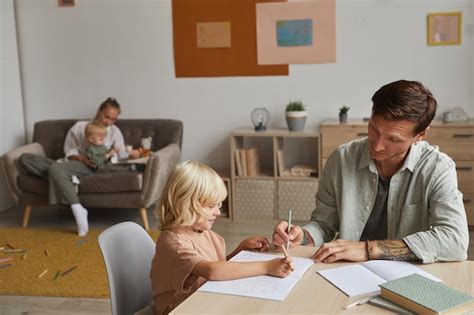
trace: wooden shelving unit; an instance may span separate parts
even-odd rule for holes
[[[318,188],[319,162],[319,131],[290,132],[286,129],[270,129],[266,131],[255,131],[251,129],[240,129],[233,131],[230,140],[231,172],[231,180],[233,219],[287,219],[289,209],[293,209],[293,220],[308,220],[312,211],[315,207],[315,194]],[[258,163],[260,170],[255,176],[242,176],[237,173],[235,150],[245,149],[256,148],[258,153]],[[290,176],[305,171],[306,176]],[[309,169],[314,169],[311,173],[302,168],[303,164]],[[283,159],[279,158],[279,151],[283,153]],[[281,173],[280,169],[285,169],[289,173]],[[289,171],[293,167],[293,172]]]

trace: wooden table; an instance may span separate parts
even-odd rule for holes
[[[349,299],[345,294],[319,275],[316,271],[352,264],[350,263],[339,263],[325,264],[319,263],[312,266],[283,301],[275,301],[197,291],[170,313],[173,314],[233,314],[237,313],[244,314],[332,314],[336,313],[355,314],[390,314],[391,312],[368,304],[360,305],[344,311],[344,307],[349,303]],[[462,262],[440,263],[425,265],[419,264],[417,266],[443,280],[446,285],[470,295],[474,297],[474,261],[466,261]],[[315,250],[314,247],[299,246],[290,251],[291,256],[310,257]]]

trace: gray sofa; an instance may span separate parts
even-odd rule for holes
[[[152,137],[151,155],[145,168],[144,172],[125,172],[97,173],[92,175],[81,177],[78,194],[81,202],[85,207],[110,208],[139,208],[145,229],[149,229],[146,209],[154,204],[159,200],[165,183],[172,169],[179,162],[182,142],[183,126],[181,121],[166,119],[121,119],[116,124],[122,132],[127,145],[131,145],[135,148],[139,147],[141,138]],[[38,177],[29,174],[18,164],[18,159],[22,153],[37,153],[55,159],[63,157],[63,144],[68,130],[78,120],[50,120],[37,122],[34,127],[33,138],[33,143],[12,150],[3,155],[2,162],[7,179],[8,186],[12,195],[24,210],[24,214],[22,226],[27,227],[32,207],[48,205],[48,185],[46,181]]]

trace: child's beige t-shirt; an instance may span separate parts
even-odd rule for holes
[[[212,261],[225,261],[225,241],[221,236],[214,232],[209,230],[200,232],[192,229],[180,229],[174,231],[168,230],[162,231],[156,243],[156,252],[152,262],[151,277],[154,301],[155,301],[155,314],[166,314],[179,304],[201,286],[207,279],[195,276],[190,274],[196,264],[203,260]]]

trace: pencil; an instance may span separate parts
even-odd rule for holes
[[[61,276],[63,276],[71,272],[77,268],[79,266],[75,265],[77,266],[74,266],[70,268],[62,273],[61,272]]]
[[[0,263],[7,262],[13,260],[13,259],[11,256],[10,258],[6,258],[0,259]]]
[[[4,253],[23,253],[28,251],[24,249],[23,249],[6,249],[5,248]]]
[[[290,208],[289,212],[288,225],[287,234],[288,232],[288,238],[286,246],[286,251],[289,251],[289,247],[290,241],[289,236],[291,229],[292,210]]]
[[[38,275],[38,277],[39,279],[43,277],[48,271],[48,269],[46,269]]]
[[[288,252],[287,251],[284,245],[282,243],[281,247],[282,247],[285,258],[289,258]],[[294,267],[292,263],[290,261],[290,264],[289,264],[292,271],[294,271]]]

